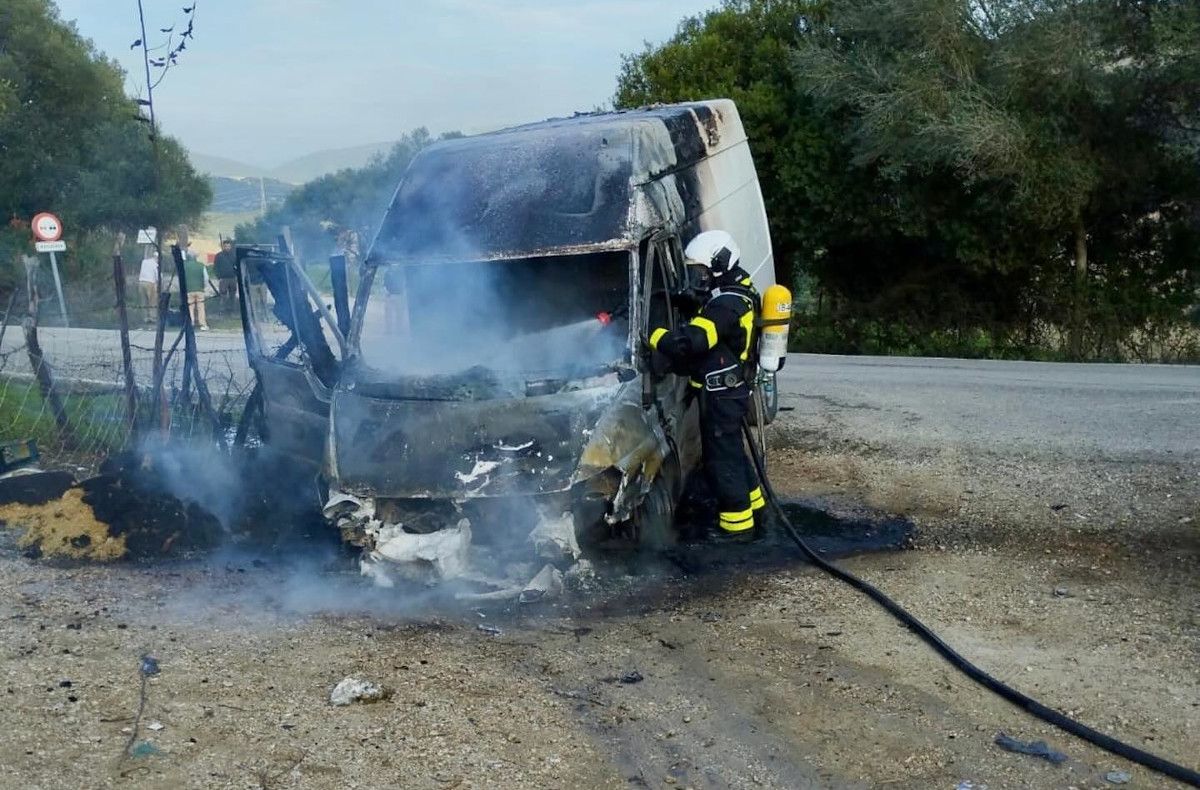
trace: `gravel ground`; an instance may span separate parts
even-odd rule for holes
[[[1127,771],[1133,787],[1172,787],[1173,783],[1049,728],[974,686],[863,597],[796,560],[778,535],[751,548],[686,547],[642,564],[607,563],[593,588],[536,610],[472,609],[413,592],[384,595],[325,565],[236,556],[168,564],[64,565],[26,559],[10,544],[0,549],[0,729],[0,785],[7,787],[429,787],[879,787],[1100,788],[1108,771]],[[991,371],[900,371],[805,357],[788,367],[805,385],[785,379],[783,419],[771,431],[771,469],[778,489],[843,517],[847,532],[892,513],[910,517],[918,530],[914,550],[865,553],[843,561],[888,591],[967,655],[1006,681],[1099,728],[1182,763],[1200,768],[1200,585],[1196,584],[1197,459],[1195,390],[1180,384],[1154,403],[1129,395],[1130,420],[1118,420],[1106,384],[1068,379],[1060,388],[1080,409],[1061,413],[1062,426],[1031,428],[1032,450],[1000,421],[991,428],[954,404],[991,401]],[[327,701],[333,685],[351,674],[380,683],[392,692],[381,702],[332,708]],[[1058,413],[1038,375],[1021,375],[1033,384],[1012,386],[1003,413]],[[1001,730],[1022,740],[1044,739],[1070,758],[1062,766],[1000,750],[992,741]],[[146,680],[141,716],[139,657],[157,656],[162,672]],[[1177,444],[1155,453],[1156,430]],[[1109,433],[1122,452],[1099,451]]]

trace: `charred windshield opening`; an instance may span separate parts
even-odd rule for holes
[[[572,125],[566,131],[555,128],[511,134],[488,135],[435,146],[414,159],[384,219],[372,252],[384,258],[410,261],[433,256],[458,259],[507,257],[530,251],[600,243],[623,237],[629,215],[632,142],[629,130]]]
[[[541,377],[588,377],[629,363],[630,252],[620,251],[472,262],[424,264],[379,264],[374,273],[359,335],[358,380],[384,382],[414,377],[454,377],[526,382]]]

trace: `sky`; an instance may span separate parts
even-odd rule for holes
[[[681,19],[717,5],[715,0],[268,0],[143,0],[150,45],[166,42],[160,28],[185,26],[182,8],[196,2],[194,39],[155,93],[156,112],[163,128],[195,152],[228,158],[267,168],[315,151],[396,140],[413,127],[474,132],[591,109],[611,101],[622,54],[640,51],[645,41],[660,43],[672,35]],[[75,21],[79,32],[125,68],[130,95],[144,95],[145,80],[140,53],[129,48],[140,36],[136,0],[55,0],[63,19]]]

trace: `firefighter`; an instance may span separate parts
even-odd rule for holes
[[[651,329],[649,348],[666,357],[672,370],[689,376],[689,384],[700,400],[703,467],[719,507],[717,536],[742,540],[755,538],[760,531],[765,502],[743,442],[742,426],[750,406],[750,382],[755,325],[759,299],[747,272],[740,267],[740,251],[729,232],[712,229],[696,236],[686,247],[685,255],[693,281],[700,282],[701,308],[689,322],[672,330],[661,327]]]

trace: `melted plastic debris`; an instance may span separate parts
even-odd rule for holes
[[[465,485],[471,484],[480,478],[485,476],[501,465],[499,461],[489,461],[477,460],[469,473],[456,472],[455,476],[458,481]]]
[[[468,569],[468,553],[472,537],[470,521],[463,519],[454,527],[426,534],[409,534],[399,525],[379,525],[375,532],[375,547],[359,566],[362,574],[371,578],[384,587],[392,586],[389,570],[393,569],[401,575],[423,581],[434,579],[451,579],[463,575]],[[369,567],[371,563],[378,563],[385,560],[392,566],[387,569]]]
[[[573,515],[569,512],[565,512],[555,518],[549,518],[543,515],[529,535],[529,539],[539,557],[552,562],[563,562],[572,563],[583,555],[577,540]]]

